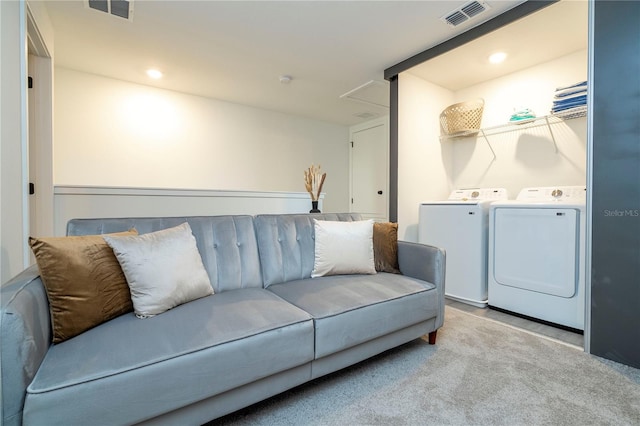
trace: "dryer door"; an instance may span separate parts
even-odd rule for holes
[[[566,298],[573,297],[576,292],[578,275],[576,261],[578,257],[578,213],[575,209],[531,208],[495,208],[494,249],[493,264],[495,280],[499,284]]]

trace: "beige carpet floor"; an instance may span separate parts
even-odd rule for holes
[[[215,421],[212,425],[640,425],[640,371],[589,355],[574,347],[455,309],[447,306],[444,327],[439,331],[437,344],[433,346],[419,339],[354,366],[314,381]]]

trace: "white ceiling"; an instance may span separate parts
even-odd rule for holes
[[[510,24],[475,40],[412,68],[409,72],[442,87],[455,91],[504,75],[555,59],[577,51],[586,49],[588,42],[588,3],[584,1],[561,1],[545,8],[523,19]],[[489,63],[488,56],[498,51],[507,53],[507,61],[497,65]]]
[[[487,0],[490,10],[453,29],[439,19],[468,1],[176,1],[135,0],[133,22],[88,9],[83,1],[61,1],[47,0],[46,4],[55,32],[55,64],[60,66],[123,80],[346,125],[352,125],[389,112],[387,108],[339,97],[370,81],[383,81],[384,69],[453,37],[519,4],[523,1]],[[508,48],[515,52],[525,53],[532,59],[538,53],[550,54],[547,47],[527,38]],[[435,81],[437,74],[453,75],[451,65],[444,64],[439,71],[424,69],[430,81]],[[144,72],[151,67],[156,67],[164,73],[163,80],[151,81]],[[278,77],[286,74],[293,78],[289,84],[281,84]],[[457,67],[468,71],[469,67],[453,60]],[[469,52],[461,57],[470,59]],[[542,32],[552,29],[547,25]]]

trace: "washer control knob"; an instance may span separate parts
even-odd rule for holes
[[[556,198],[558,198],[562,196],[563,195],[563,191],[559,189],[556,189],[552,191],[551,195]]]
[[[471,193],[471,197],[473,198],[477,198],[480,195],[478,191],[474,191]]]

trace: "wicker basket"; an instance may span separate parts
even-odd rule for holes
[[[480,98],[475,100],[458,103],[451,105],[442,111],[440,115],[440,123],[442,135],[455,135],[467,133],[468,134],[476,133],[480,130],[484,104],[484,100]]]

